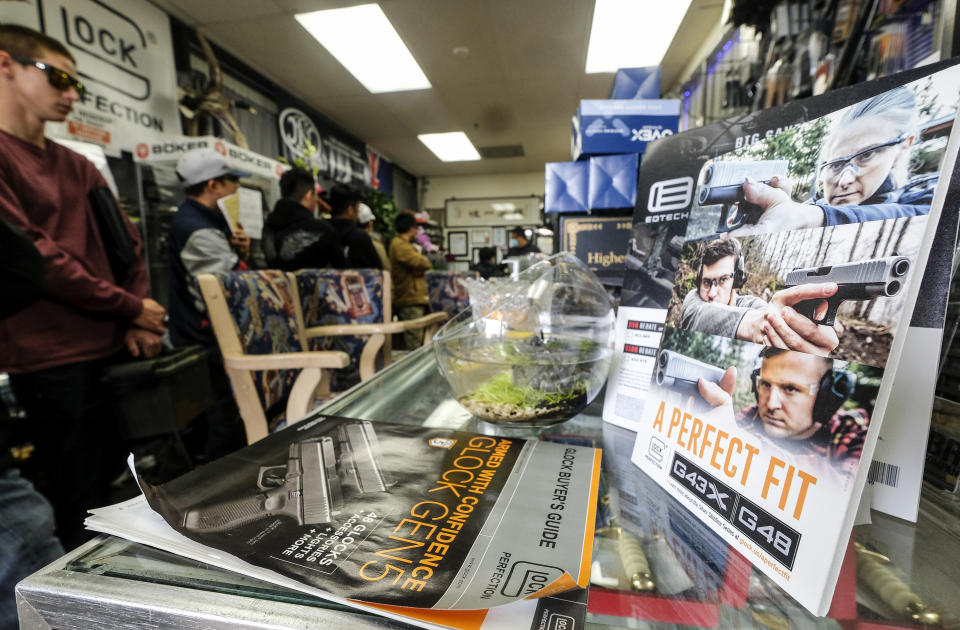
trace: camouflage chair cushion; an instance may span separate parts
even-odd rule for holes
[[[223,273],[217,274],[223,286],[225,299],[239,334],[241,346],[246,354],[268,354],[304,351],[299,337],[292,288],[285,274],[278,270],[259,270]],[[286,401],[299,370],[253,371],[253,380],[268,420],[282,414]]]
[[[326,325],[383,323],[383,276],[381,271],[373,269],[307,269],[295,272],[304,320],[306,328]],[[342,391],[360,382],[359,360],[368,336],[341,335],[328,337],[314,337],[308,341],[311,350],[342,350],[352,358],[349,367],[332,371],[330,391]]]
[[[429,300],[431,312],[446,312],[451,318],[469,305],[469,295],[467,289],[459,280],[464,279],[480,279],[480,274],[474,271],[465,271],[434,270],[426,272]]]

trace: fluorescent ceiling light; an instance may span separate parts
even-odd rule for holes
[[[421,134],[417,137],[443,162],[479,160],[481,157],[464,132]]]
[[[368,4],[339,9],[324,10],[294,15],[298,22],[334,56],[352,75],[372,93],[392,92],[431,88],[430,83],[386,16],[377,4]]]
[[[596,0],[585,68],[586,73],[614,72],[620,68],[659,65],[670,44],[690,3],[690,0]]]

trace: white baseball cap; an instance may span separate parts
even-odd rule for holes
[[[358,205],[358,224],[363,225],[375,219],[375,216],[371,209],[367,204],[360,202]]]
[[[190,151],[181,157],[177,164],[176,171],[184,187],[187,187],[227,175],[231,175],[238,178],[251,177],[251,172],[230,168],[224,156],[209,147]]]

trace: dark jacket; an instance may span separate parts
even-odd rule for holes
[[[330,222],[337,234],[349,268],[357,269],[361,268],[382,269],[382,263],[369,234],[361,228],[355,220],[350,219],[332,218]]]
[[[218,209],[212,209],[190,198],[181,203],[171,225],[168,243],[170,271],[169,312],[169,330],[172,343],[176,346],[195,343],[211,346],[217,345],[195,277],[202,273],[215,273],[247,268],[245,264],[233,250],[230,241],[231,232],[225,217]]]
[[[889,175],[878,190],[871,197],[860,204],[836,207],[828,205],[823,198],[815,202],[824,212],[826,226],[905,217],[929,214],[938,176],[932,176],[917,178],[903,187],[894,189]]]
[[[536,246],[532,240],[530,240],[523,246],[510,247],[507,252],[507,257],[518,257],[533,253],[541,253],[541,250]]]
[[[331,267],[340,269],[348,267],[338,237],[330,222],[315,217],[307,208],[297,202],[281,199],[277,203],[265,222],[261,244],[269,267],[289,271],[307,268],[318,268]]]

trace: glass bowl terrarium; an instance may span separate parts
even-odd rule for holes
[[[606,380],[613,344],[615,316],[609,296],[594,274],[578,259],[569,254],[558,254],[534,265],[518,275],[510,292],[486,303],[475,303],[449,321],[434,337],[434,347],[440,369],[460,404],[476,417],[489,422],[520,427],[545,427],[565,421],[577,414],[594,399]]]

